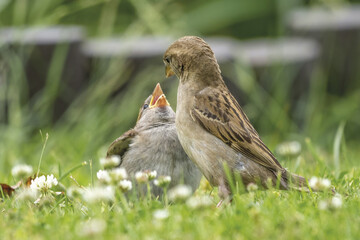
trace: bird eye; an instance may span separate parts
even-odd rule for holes
[[[170,61],[169,57],[166,57],[165,60],[169,65]]]
[[[144,104],[143,109],[145,109],[149,107],[149,105],[148,104]]]

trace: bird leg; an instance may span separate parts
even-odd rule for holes
[[[221,199],[220,201],[217,205],[218,208],[221,207],[225,199],[226,200],[230,200],[225,202],[231,202],[230,198],[231,192],[229,188],[223,179],[221,179],[218,189],[218,194]]]
[[[218,208],[220,208],[222,206],[223,200],[224,199],[221,199],[216,206]]]

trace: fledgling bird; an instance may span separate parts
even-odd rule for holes
[[[190,186],[194,192],[198,187],[201,177],[201,173],[194,163],[188,158],[181,145],[178,138],[175,125],[175,114],[162,91],[160,84],[158,83],[153,92],[145,101],[139,112],[137,122],[135,127],[126,132],[112,143],[107,152],[107,156],[115,155],[119,155],[121,159],[120,167],[125,168],[128,174],[132,177],[138,172],[147,170],[156,171],[158,176],[171,176],[171,181],[169,187],[170,188],[179,184],[185,184]],[[152,194],[161,197],[162,193],[161,188],[151,184]],[[146,191],[145,185],[143,190],[139,189],[144,192]]]
[[[180,142],[190,159],[194,161],[212,186],[219,186],[219,194],[223,199],[230,195],[231,191],[224,168],[226,164],[232,175],[239,174],[245,187],[250,183],[259,184],[266,188],[270,180],[274,187],[279,179],[280,189],[299,188],[306,186],[305,178],[290,173],[284,169],[263,142],[236,100],[232,95],[223,81],[218,63],[211,48],[203,39],[193,36],[185,36],[172,43],[166,51],[163,58],[166,68],[166,77],[176,75],[179,80],[177,96],[176,126]]]

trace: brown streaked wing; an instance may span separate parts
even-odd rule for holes
[[[113,155],[118,155],[121,157],[122,157],[129,147],[129,143],[130,144],[132,139],[137,135],[137,133],[134,129],[130,129],[130,130],[126,132],[121,136],[114,141],[112,143],[108,149],[107,153],[107,157]]]
[[[219,89],[208,87],[195,95],[193,108],[190,111],[193,120],[200,124],[203,128],[220,139],[232,148],[250,159],[268,168],[276,171],[284,169],[282,167],[271,152],[262,141],[256,131],[251,124],[249,120],[235,99],[226,88]]]
[[[2,197],[2,193],[6,196],[11,196],[15,190],[15,189],[7,184],[1,183],[0,184],[0,199],[2,199],[3,195]]]

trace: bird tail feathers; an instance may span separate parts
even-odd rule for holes
[[[294,174],[290,173],[287,174],[290,175],[289,181],[288,185],[289,184],[290,189],[292,189],[296,190],[309,192],[310,191],[305,178],[299,175]]]
[[[286,171],[282,173],[282,178],[286,183],[286,189],[291,189],[301,191],[309,192],[310,190],[307,184],[307,182],[305,178],[299,175],[294,174],[287,171]]]

